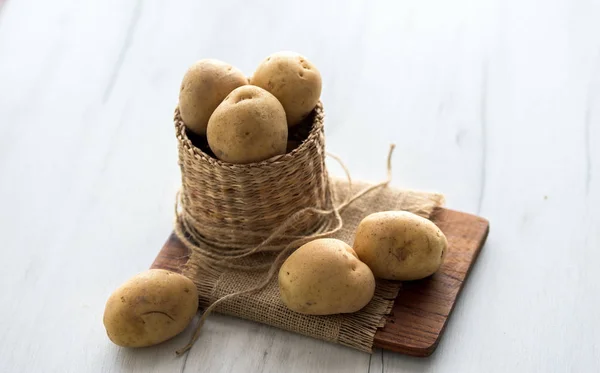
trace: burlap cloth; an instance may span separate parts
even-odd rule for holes
[[[223,302],[216,307],[217,312],[258,322],[312,337],[348,346],[362,351],[371,352],[376,329],[383,326],[385,315],[389,313],[400,287],[400,283],[378,281],[374,298],[366,307],[356,313],[325,316],[303,315],[289,310],[280,300],[276,275],[265,289],[259,292],[248,295],[241,295]],[[356,227],[364,217],[374,212],[390,210],[406,210],[428,218],[435,207],[442,205],[444,199],[441,194],[398,189],[391,187],[383,187],[372,191],[355,201],[342,212],[343,228],[332,236],[352,245]],[[202,265],[202,260],[192,252],[185,274],[194,280],[199,290],[201,306],[205,307],[223,296],[254,287],[264,278],[265,272],[253,272],[234,270],[217,271]],[[336,201],[343,201],[348,193],[348,181],[333,179],[332,183]],[[354,182],[350,193],[355,194],[371,184],[361,182]],[[261,260],[267,263],[272,260],[272,256],[265,255]]]

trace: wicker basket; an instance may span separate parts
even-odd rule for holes
[[[179,162],[182,178],[182,189],[180,195],[180,205],[186,212],[182,219],[192,219],[186,226],[192,226],[195,231],[192,237],[196,238],[200,237],[202,241],[234,249],[240,245],[257,244],[261,242],[295,212],[307,207],[326,209],[331,207],[331,198],[325,161],[324,112],[320,102],[307,119],[305,138],[297,148],[287,154],[254,164],[232,164],[223,162],[206,153],[210,150],[202,145],[195,146],[190,139],[177,109],[174,120],[179,147]],[[320,224],[316,215],[302,214],[293,225],[294,231],[285,233],[289,235],[305,234]]]

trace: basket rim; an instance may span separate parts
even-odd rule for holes
[[[299,153],[305,150],[309,145],[309,140],[315,140],[319,133],[324,127],[323,119],[324,115],[324,111],[322,102],[320,99],[313,110],[315,114],[312,127],[307,138],[296,148],[290,152],[272,157],[263,161],[244,164],[238,164],[226,162],[212,157],[194,145],[188,137],[185,130],[185,125],[180,116],[179,110],[179,106],[175,107],[174,119],[176,130],[176,136],[180,143],[186,150],[194,155],[194,158],[208,162],[212,165],[225,168],[244,170],[251,168],[262,168],[268,166],[277,166],[283,163],[288,162],[297,157]],[[319,125],[314,125],[316,123]]]

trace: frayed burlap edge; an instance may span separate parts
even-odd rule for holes
[[[215,308],[216,312],[255,321],[319,339],[340,344],[366,352],[371,352],[376,331],[385,324],[385,316],[390,313],[401,284],[396,282],[378,281],[374,297],[366,307],[356,313],[326,316],[315,316],[291,314],[295,318],[301,317],[303,323],[289,323],[282,319],[281,314],[283,305],[279,299],[278,289],[276,287],[277,278],[274,278],[269,287],[250,297],[240,297],[225,302]],[[363,203],[372,207],[374,211],[364,211],[365,214],[377,211],[392,210],[406,210],[428,218],[435,208],[445,203],[442,194],[397,189],[385,187],[384,192],[389,194],[382,203],[377,195],[363,197]],[[217,289],[222,282],[225,275],[237,276],[233,269],[226,273],[202,264],[202,258],[192,254],[183,273],[194,281],[199,291],[201,307],[206,307],[225,294],[240,291],[254,286],[250,281],[242,281],[228,292],[217,294]],[[345,231],[332,236],[352,244],[348,233],[356,228],[357,215],[348,219],[348,215],[354,214],[352,210],[342,213],[342,219],[351,221],[350,227],[345,224]],[[346,181],[333,179],[332,184],[336,196],[343,198],[343,195],[364,187],[365,183],[356,183],[349,192]],[[272,318],[264,313],[247,312],[251,304],[258,304],[277,309],[280,313]],[[302,327],[306,322],[323,323],[328,324],[327,330],[310,330]],[[263,296],[269,304],[260,303]],[[293,312],[286,309],[288,313]]]

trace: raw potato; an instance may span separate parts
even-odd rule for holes
[[[292,127],[301,122],[316,106],[320,98],[322,82],[320,73],[313,64],[300,54],[293,52],[278,52],[270,56],[259,65],[252,77],[252,84],[260,87],[272,93],[281,103],[285,109],[288,125]]]
[[[158,344],[171,338],[183,331],[193,318],[198,308],[198,295],[197,290],[193,282],[185,276],[169,271],[158,269],[153,269],[141,273],[130,279],[116,290],[107,301],[103,319],[107,334],[111,341],[120,346],[129,347],[143,347]]]
[[[429,220],[409,212],[401,211],[386,211],[372,214],[363,219],[357,228],[354,248],[360,259],[370,267],[376,277],[393,280],[415,280],[424,278],[431,275],[437,271],[443,262],[447,246],[447,240],[445,236],[437,226]]]
[[[284,109],[278,100],[268,92],[256,86],[249,85],[236,88],[215,110],[209,121],[207,132],[208,145],[219,159],[227,162],[244,164],[262,161],[277,155],[285,154],[287,145],[288,129]]]
[[[302,246],[293,253],[284,263],[279,272],[279,286],[281,299],[286,306],[296,312],[313,315],[325,315],[356,312],[366,306],[373,297],[375,289],[375,279],[370,269],[360,261],[352,248],[342,241],[335,239],[317,239]]]
[[[182,119],[188,129],[197,134],[202,135],[206,135],[206,130],[209,119],[213,112],[228,94],[236,88],[248,84],[247,79],[241,71],[234,67],[224,62],[213,59],[205,59],[197,62],[189,68],[185,75],[181,84],[179,99],[179,108]]]

